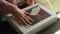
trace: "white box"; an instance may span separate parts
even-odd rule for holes
[[[14,21],[14,19],[11,18],[9,18],[9,21],[11,25],[18,31],[18,33],[20,33],[21,34],[22,33],[22,34],[34,34],[43,29],[49,25],[53,23],[57,20],[56,14],[54,12],[44,7],[45,7],[39,4],[37,4],[30,6],[29,7],[22,9],[27,11],[32,11],[31,13],[31,15],[37,15],[37,14],[43,17],[39,17],[38,20],[35,20],[35,21],[38,21],[36,23],[33,23],[33,25],[30,26],[30,25],[29,26],[20,26],[16,21]],[[40,10],[40,14],[38,14]],[[36,9],[36,8],[38,8]],[[34,12],[33,11],[34,11]],[[41,18],[42,18],[42,19]],[[41,19],[41,20],[40,19]],[[40,20],[40,21],[39,21]]]

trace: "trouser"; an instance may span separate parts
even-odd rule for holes
[[[0,34],[18,34],[16,30],[6,21],[2,22],[0,22]]]

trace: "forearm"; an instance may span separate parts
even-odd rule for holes
[[[9,13],[13,13],[12,14],[17,12],[17,9],[19,9],[17,6],[6,1],[0,1],[0,10],[1,12],[5,10],[9,12]]]

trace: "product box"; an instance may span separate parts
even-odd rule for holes
[[[49,25],[53,23],[57,20],[56,14],[52,11],[39,4],[34,4],[36,5],[33,5],[23,9],[24,10],[28,12],[29,13],[31,14],[27,16],[30,16],[34,21],[33,20],[32,25],[27,25],[29,26],[25,25],[21,26],[20,24],[15,21],[15,19],[11,18],[9,18],[10,24],[17,30],[19,34],[34,34],[40,31]]]

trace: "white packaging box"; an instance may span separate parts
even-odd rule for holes
[[[53,24],[57,19],[56,14],[52,11],[39,4],[34,4],[36,5],[33,5],[23,9],[23,10],[30,11],[31,11],[31,15],[36,15],[40,12],[38,11],[42,11],[40,13],[39,15],[43,16],[42,18],[42,20],[41,20],[36,23],[32,25],[26,26],[20,26],[20,24],[16,22],[13,18],[9,18],[8,20],[9,22],[18,32],[19,34],[23,33],[21,34],[34,34],[40,31],[49,25]],[[42,9],[43,11],[40,10]],[[44,16],[45,18],[43,19]],[[34,11],[34,12],[33,13],[33,11]],[[39,19],[40,19],[40,18],[39,17]]]

